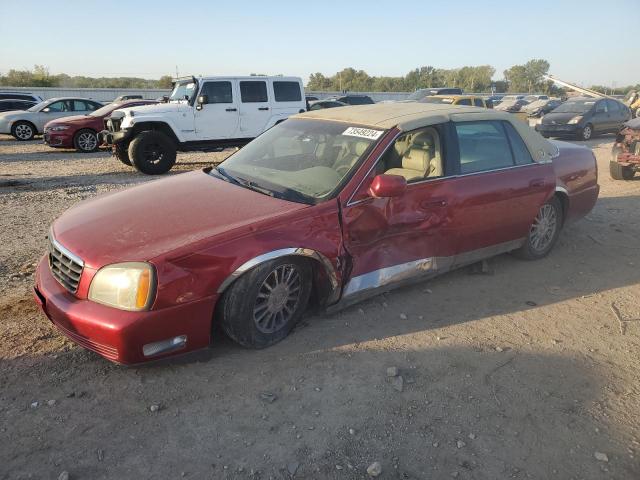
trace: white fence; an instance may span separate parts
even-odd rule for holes
[[[40,96],[45,99],[60,97],[78,97],[87,98],[102,102],[109,102],[122,95],[141,95],[145,99],[155,99],[163,95],[168,95],[171,91],[159,89],[128,89],[106,88],[69,88],[47,87],[0,87],[0,92],[5,91],[18,91],[31,93]],[[348,93],[368,95],[376,102],[386,100],[403,100],[411,93],[399,92],[350,92]],[[320,99],[329,97],[342,95],[342,93],[337,91],[333,92],[323,92],[307,91],[306,94],[316,96]]]

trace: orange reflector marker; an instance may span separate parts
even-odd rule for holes
[[[138,282],[138,286],[136,300],[136,307],[140,309],[144,308],[147,303],[150,290],[150,274],[149,270],[144,270],[140,275]]]

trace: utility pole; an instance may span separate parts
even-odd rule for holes
[[[176,78],[179,78],[179,74],[178,67],[176,64]]]

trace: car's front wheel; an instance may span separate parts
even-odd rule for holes
[[[11,129],[11,133],[13,137],[20,141],[28,141],[33,139],[36,134],[36,130],[32,124],[28,122],[20,121],[13,125]]]
[[[592,138],[593,134],[593,128],[591,124],[586,124],[582,129],[580,133],[580,138],[585,141],[586,141]]]
[[[129,157],[137,170],[148,175],[154,175],[163,174],[169,171],[175,163],[176,159],[176,145],[168,136],[159,131],[142,131],[131,142],[128,149]]]
[[[302,258],[288,257],[271,261],[258,266],[245,274],[233,283],[225,293],[217,310],[222,328],[228,336],[241,345],[248,348],[264,348],[274,344],[285,338],[294,327],[305,311],[309,300],[312,282],[312,270],[308,260]]]
[[[517,252],[518,256],[527,260],[536,260],[544,257],[550,252],[557,240],[563,223],[563,212],[561,204],[557,197],[554,197],[541,206],[536,217],[531,226],[524,245]]]
[[[75,134],[74,139],[74,146],[77,151],[86,153],[95,152],[98,148],[98,141],[96,132],[92,130],[88,129],[82,129]]]
[[[132,163],[129,157],[128,149],[129,145],[128,143],[116,143],[113,148],[113,152],[114,156],[124,164],[132,167]]]

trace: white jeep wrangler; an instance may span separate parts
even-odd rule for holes
[[[100,133],[100,141],[111,146],[114,153],[122,162],[146,174],[162,174],[170,170],[175,163],[177,151],[212,151],[230,147],[241,147],[272,126],[283,121],[291,115],[305,111],[306,105],[302,80],[297,77],[281,77],[248,76],[244,77],[193,77],[177,80],[167,103],[116,110],[105,121],[106,130]]]

